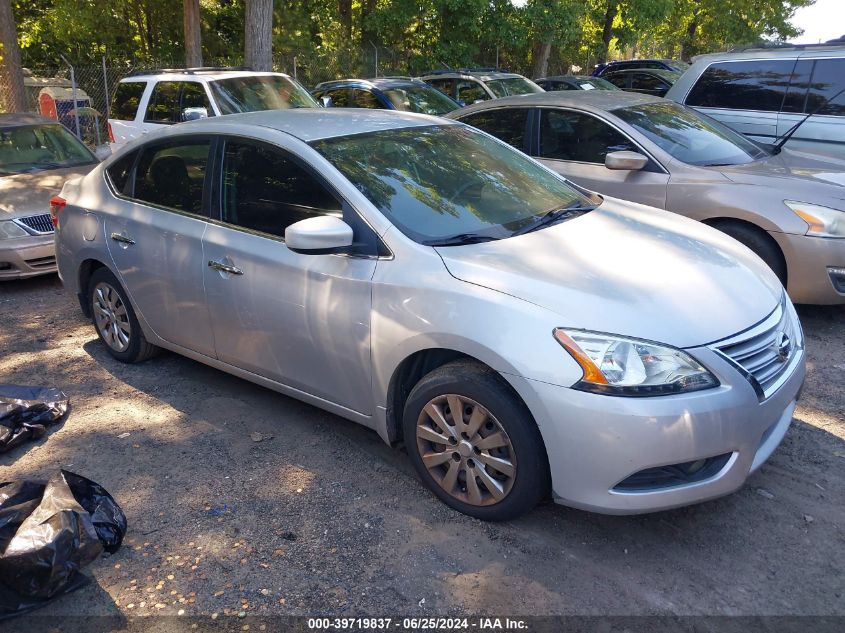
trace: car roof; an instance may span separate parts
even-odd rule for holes
[[[13,127],[34,125],[41,124],[60,124],[56,120],[47,118],[36,114],[26,113],[7,113],[5,114],[0,114],[0,127]]]
[[[484,81],[499,79],[514,78],[523,78],[521,74],[492,70],[483,70],[458,69],[454,70],[436,71],[421,75],[420,79],[449,78],[453,78],[470,77]]]
[[[572,107],[590,110],[609,111],[626,107],[667,101],[662,98],[640,93],[609,90],[590,90],[586,91],[567,91],[535,93],[505,97],[468,106],[448,115],[457,118],[474,111],[511,106],[533,107],[548,106]]]
[[[230,127],[257,126],[284,132],[305,142],[387,130],[420,127],[454,123],[434,116],[393,110],[356,108],[297,108],[284,110],[271,110],[229,115],[198,120],[171,126],[172,130],[193,130],[205,127]]]
[[[266,76],[270,75],[290,78],[288,74],[268,71],[264,72],[241,70],[166,70],[135,74],[121,79],[120,84],[135,81],[148,81],[152,79],[162,81],[192,81],[205,82],[231,78],[243,77]]]
[[[694,63],[720,61],[754,59],[778,59],[782,58],[791,59],[799,57],[828,56],[832,53],[836,53],[840,56],[845,56],[845,42],[839,41],[827,43],[804,45],[791,45],[764,47],[749,47],[733,51],[702,54],[693,58]]]
[[[353,78],[334,80],[318,83],[313,90],[322,90],[347,86],[355,86],[374,87],[380,89],[387,89],[404,86],[409,86],[428,87],[428,85],[421,81],[410,77],[380,77],[367,79]]]
[[[601,76],[610,75],[622,75],[638,73],[652,74],[669,79],[676,79],[681,76],[681,72],[666,69],[644,68],[632,68],[628,69],[611,70]]]
[[[588,75],[559,75],[553,76],[544,77],[534,80],[535,82],[544,81],[575,81],[594,80],[599,78]]]

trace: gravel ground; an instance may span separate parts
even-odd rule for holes
[[[61,466],[103,484],[122,505],[130,528],[123,549],[87,568],[95,579],[88,587],[54,602],[39,613],[64,616],[171,614],[329,615],[562,614],[845,615],[845,308],[809,307],[800,310],[807,337],[809,377],[790,432],[768,463],[736,494],[697,506],[645,516],[611,518],[548,504],[508,524],[485,524],[450,511],[420,485],[403,451],[385,446],[375,433],[325,412],[173,354],[164,354],[142,365],[127,366],[110,359],[72,297],[53,276],[0,285],[0,383],[59,386],[73,399],[70,415],[45,438],[0,456],[0,480],[46,476]]]

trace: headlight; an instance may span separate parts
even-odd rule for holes
[[[9,220],[4,221],[0,221],[0,240],[4,239],[8,239],[28,236],[30,234],[15,223]]]
[[[822,237],[845,237],[845,211],[817,205],[789,200],[783,200],[786,205],[809,225],[807,234]]]
[[[650,396],[683,393],[719,386],[717,378],[689,355],[681,350],[640,340],[580,330],[557,328],[554,332],[555,339],[567,350],[583,369],[584,375],[573,387],[581,390],[611,395],[626,396]]]

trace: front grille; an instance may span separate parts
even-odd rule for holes
[[[54,232],[54,226],[53,226],[50,214],[43,214],[18,218],[17,221],[29,228],[41,234],[52,233]]]
[[[638,492],[671,488],[698,482],[714,477],[721,471],[728,462],[733,453],[726,453],[721,455],[693,461],[651,468],[640,471],[630,476],[615,486],[614,490],[625,492]]]
[[[761,400],[770,396],[778,387],[780,378],[791,364],[791,360],[799,353],[803,346],[802,333],[793,312],[784,300],[769,317],[753,328],[739,335],[715,344],[715,349],[738,367],[755,388]]]

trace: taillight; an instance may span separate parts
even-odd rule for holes
[[[57,227],[59,219],[59,214],[65,207],[67,203],[66,200],[59,196],[54,196],[50,201],[50,212],[52,224]]]
[[[107,124],[108,136],[111,143],[114,143],[115,141],[111,123],[109,121]]]

